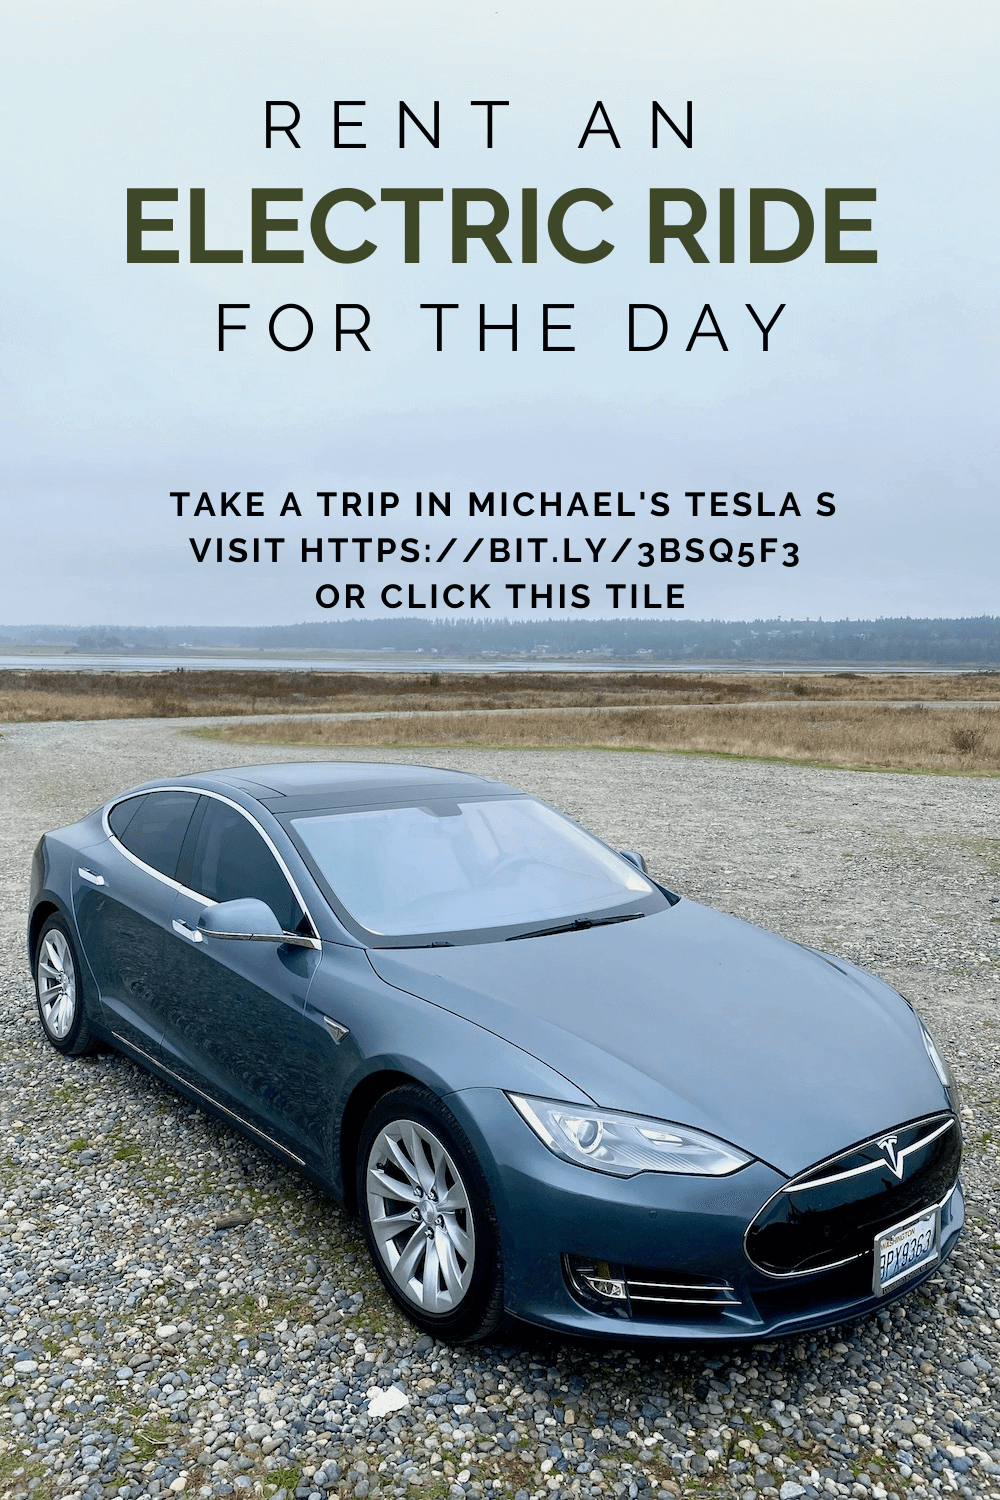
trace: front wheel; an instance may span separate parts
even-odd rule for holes
[[[406,1314],[424,1330],[444,1340],[461,1343],[487,1337],[499,1325],[502,1308],[502,1277],[498,1230],[484,1175],[461,1126],[431,1091],[415,1084],[393,1090],[376,1104],[364,1126],[358,1156],[357,1199],[371,1256],[389,1293]]]
[[[61,916],[51,916],[43,927],[36,947],[34,973],[38,1011],[44,1034],[53,1047],[65,1055],[81,1056],[98,1050],[98,1043],[91,1033],[84,1004],[79,966],[68,930]]]

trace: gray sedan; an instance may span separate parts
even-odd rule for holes
[[[729,1341],[795,1333],[866,1314],[920,1283],[955,1246],[963,1221],[958,1106],[950,1072],[910,1004],[868,973],[682,898],[649,876],[640,854],[615,851],[552,808],[511,788],[470,775],[399,765],[297,763],[215,772],[138,786],[39,843],[33,865],[28,943],[44,1034],[69,1056],[111,1044],[309,1175],[360,1216],[374,1262],[392,1298],[425,1331],[458,1342],[489,1336],[505,1318],[561,1332],[618,1339]]]

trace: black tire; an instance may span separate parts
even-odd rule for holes
[[[34,976],[37,1008],[43,1033],[50,1044],[63,1055],[78,1057],[99,1051],[101,1045],[91,1032],[83,992],[80,964],[67,925],[61,916],[53,915],[44,924],[37,940],[34,961]]]
[[[463,1128],[432,1091],[418,1085],[406,1085],[390,1092],[376,1103],[363,1128],[357,1158],[357,1203],[370,1255],[391,1297],[412,1322],[437,1339],[463,1344],[486,1338],[498,1327],[502,1317],[503,1285],[499,1229],[484,1174]],[[412,1185],[419,1176],[424,1187]],[[399,1182],[399,1197],[391,1190]]]

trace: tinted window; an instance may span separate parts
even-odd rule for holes
[[[207,800],[206,811],[195,841],[190,879],[192,889],[217,902],[251,897],[264,901],[275,914],[283,930],[295,932],[304,915],[274,857],[253,825],[235,808],[213,798]]]
[[[127,827],[138,811],[145,798],[145,794],[127,799],[117,804],[108,815],[108,823],[113,833],[121,840]]]
[[[182,843],[198,800],[197,794],[189,792],[152,792],[143,797],[119,805],[109,817],[109,822],[121,842],[132,854],[164,875],[174,879]],[[129,819],[125,815],[134,804],[136,809]],[[116,827],[115,817],[120,808],[122,815]]]

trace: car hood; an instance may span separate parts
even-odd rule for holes
[[[949,1100],[926,1054],[916,1016],[893,990],[860,970],[686,899],[667,910],[634,922],[515,941],[437,949],[369,949],[370,961],[383,979],[500,1035],[571,1080],[598,1104],[670,1120],[714,1133],[789,1175],[902,1122],[949,1107]]]

